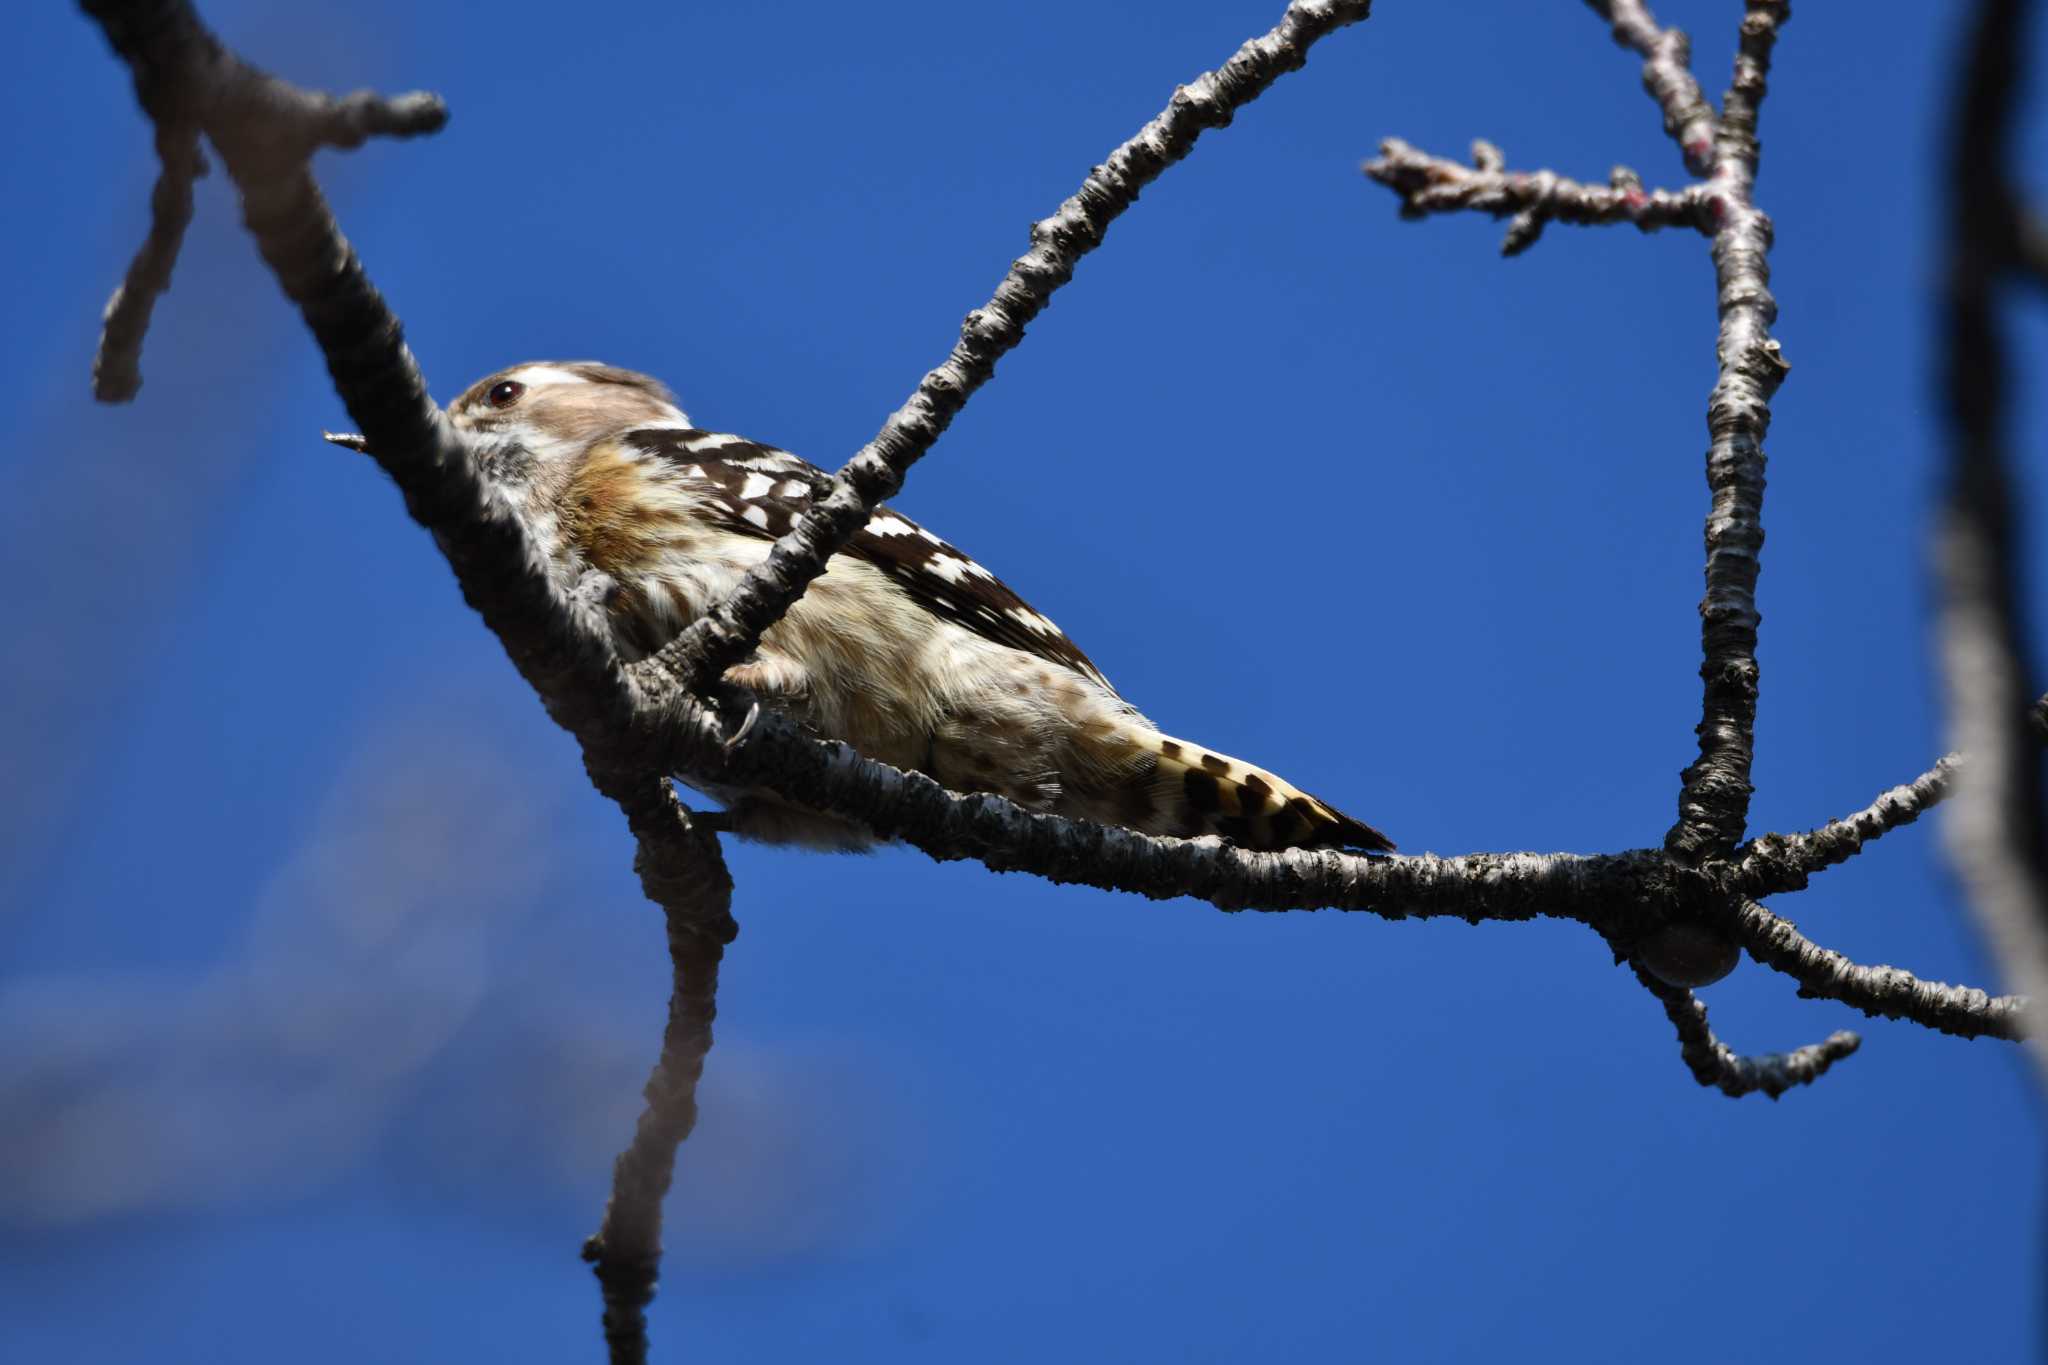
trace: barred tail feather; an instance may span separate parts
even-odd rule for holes
[[[1154,806],[1180,827],[1159,832],[1220,835],[1250,849],[1272,850],[1294,847],[1335,847],[1387,853],[1396,847],[1385,835],[1267,771],[1185,741],[1154,733],[1145,743],[1158,760],[1151,790]]]

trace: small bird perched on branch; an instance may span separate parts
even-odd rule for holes
[[[1095,665],[1061,630],[968,556],[897,512],[882,506],[763,638],[757,651],[725,676],[818,733],[895,767],[922,772],[957,792],[994,792],[1024,807],[1162,835],[1219,836],[1257,850],[1311,845],[1389,851],[1388,838],[1264,770],[1161,733],[1119,696]],[[531,362],[480,379],[446,409],[570,593],[599,573],[616,649],[627,660],[649,656],[727,594],[830,484],[823,471],[785,451],[694,427],[664,384],[639,373],[591,362]],[[764,841],[853,850],[874,842],[869,831],[841,818],[795,806],[768,792],[711,788],[735,832]]]

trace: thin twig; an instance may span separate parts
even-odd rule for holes
[[[1849,1031],[1837,1031],[1821,1043],[1801,1047],[1791,1052],[1741,1056],[1725,1045],[1709,1028],[1707,1008],[1688,990],[1667,984],[1639,966],[1633,967],[1636,978],[1662,1004],[1677,1033],[1681,1046],[1681,1056],[1699,1083],[1735,1099],[1760,1090],[1774,1100],[1790,1088],[1813,1083],[1837,1061],[1854,1053],[1860,1046],[1860,1037]]]
[[[410,136],[436,131],[447,119],[440,97],[419,92],[388,98],[362,91],[342,99],[293,87],[244,62],[206,29],[188,0],[80,0],[81,8],[99,22],[110,43],[131,68],[139,102],[155,124],[161,172],[154,196],[152,233],[108,307],[95,370],[95,393],[101,401],[125,401],[140,389],[139,354],[155,296],[166,289],[191,211],[191,181],[204,170],[197,139],[202,132],[221,153],[244,196],[245,219],[290,293],[309,259],[345,278],[324,283],[323,294],[338,295],[367,280],[336,230],[286,240],[277,229],[279,215],[298,223],[328,215],[306,166],[317,146],[355,147],[370,135]],[[334,370],[345,401],[370,391],[361,373]],[[390,360],[374,353],[367,370],[383,379]],[[405,391],[398,387],[384,391],[387,404]],[[338,241],[345,256],[325,249]]]
[[[1703,177],[1712,172],[1716,116],[1690,66],[1690,46],[1687,34],[1676,28],[1661,28],[1642,0],[1588,0],[1590,7],[1607,20],[1617,43],[1643,55],[1643,85],[1663,112],[1665,129],[1679,146],[1688,171]]]
[[[141,389],[140,355],[157,297],[169,290],[172,275],[193,210],[193,181],[206,172],[196,124],[163,118],[156,124],[156,145],[160,168],[151,197],[151,225],[147,238],[132,261],[122,284],[115,289],[106,307],[93,366],[94,396],[101,402],[118,403],[132,400]]]
[[[2028,1003],[2024,996],[1993,996],[1980,989],[1922,980],[1896,967],[1860,965],[1803,937],[1793,925],[1752,900],[1741,900],[1727,913],[1724,924],[1755,960],[1789,974],[1801,983],[1800,995],[1838,1000],[1874,1017],[1903,1018],[1954,1036],[2017,1039],[2024,1035]]]
[[[1617,166],[1607,186],[1594,186],[1545,171],[1506,172],[1499,151],[1486,141],[1474,143],[1472,167],[1424,153],[1397,138],[1383,140],[1379,157],[1362,165],[1365,175],[1401,195],[1401,214],[1409,218],[1471,209],[1514,219],[1501,247],[1503,256],[1515,256],[1535,243],[1545,225],[1552,220],[1581,225],[1628,223],[1645,232],[1673,226],[1707,228],[1704,188],[1646,191],[1633,172]]]
[[[1910,783],[1887,790],[1864,809],[1803,834],[1766,834],[1737,849],[1731,884],[1753,898],[1805,889],[1810,875],[1847,860],[1883,834],[1914,821],[1951,795],[1968,764],[1966,753],[1950,753]],[[2030,704],[2025,714],[2025,728],[2036,742],[2048,743],[2048,694]]]
[[[988,303],[968,315],[949,360],[923,377],[910,399],[835,477],[829,494],[814,505],[725,599],[639,668],[645,676],[671,678],[693,689],[746,656],[882,501],[898,489],[908,468],[926,453],[1062,284],[1069,280],[1078,261],[1100,244],[1110,224],[1165,170],[1186,156],[1204,130],[1222,127],[1284,73],[1301,68],[1316,40],[1369,16],[1371,0],[1293,0],[1273,31],[1245,43],[1223,66],[1176,90],[1166,109],[1111,154],[1054,215],[1033,225],[1030,250],[1017,260]]]
[[[1747,818],[1758,680],[1756,585],[1763,534],[1761,516],[1770,400],[1789,367],[1769,330],[1777,309],[1767,283],[1772,224],[1753,202],[1759,152],[1755,129],[1777,31],[1790,12],[1782,0],[1747,0],[1732,83],[1717,118],[1688,68],[1689,45],[1682,32],[1660,28],[1640,0],[1589,0],[1620,42],[1645,56],[1644,80],[1692,169],[1707,179],[1683,191],[1645,195],[1631,173],[1619,172],[1606,192],[1544,173],[1509,176],[1492,144],[1476,144],[1472,170],[1390,140],[1367,173],[1400,192],[1410,215],[1463,206],[1516,215],[1502,249],[1510,255],[1531,245],[1549,217],[1635,221],[1644,227],[1693,222],[1711,233],[1719,299],[1718,376],[1708,404],[1707,476],[1713,499],[1705,527],[1705,594],[1701,604],[1703,697],[1698,759],[1685,770],[1677,820],[1664,841],[1672,857],[1696,866],[1728,854],[1742,837]]]
[[[447,109],[439,96],[426,92],[412,92],[386,97],[365,89],[340,98],[318,94],[308,122],[309,135],[321,145],[339,149],[353,149],[374,135],[404,139],[438,131],[447,121]]]
[[[1863,809],[1802,834],[1766,834],[1738,849],[1733,881],[1752,897],[1803,890],[1810,875],[1848,860],[1885,833],[1913,822],[1952,793],[1957,775],[1964,769],[1965,756],[1959,753],[1947,755],[1910,783],[1888,789]]]

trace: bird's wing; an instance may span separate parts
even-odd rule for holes
[[[1053,621],[1032,609],[1014,591],[963,552],[885,505],[851,539],[841,552],[870,562],[927,610],[997,644],[1017,649],[1080,673],[1113,692],[1109,682],[1087,656]],[[772,541],[787,533],[806,509],[829,490],[829,475],[792,453],[734,436],[693,429],[648,428],[628,433],[625,441],[710,492],[709,503],[734,532]]]

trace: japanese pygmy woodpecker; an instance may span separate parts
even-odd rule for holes
[[[900,513],[881,506],[728,678],[821,736],[843,741],[870,758],[926,774],[956,792],[995,792],[1025,808],[1172,836],[1218,836],[1252,849],[1319,846],[1390,850],[1388,838],[1265,770],[1161,733],[1120,696],[1082,650],[981,565]],[[610,580],[604,602],[618,654],[627,661],[649,656],[732,590],[829,484],[824,472],[788,452],[694,426],[666,387],[645,375],[593,362],[537,362],[508,368],[476,382],[446,412],[519,517],[566,593],[595,570]],[[790,804],[767,791],[710,788],[736,833],[762,840],[846,849],[868,846],[874,836],[850,821]]]

